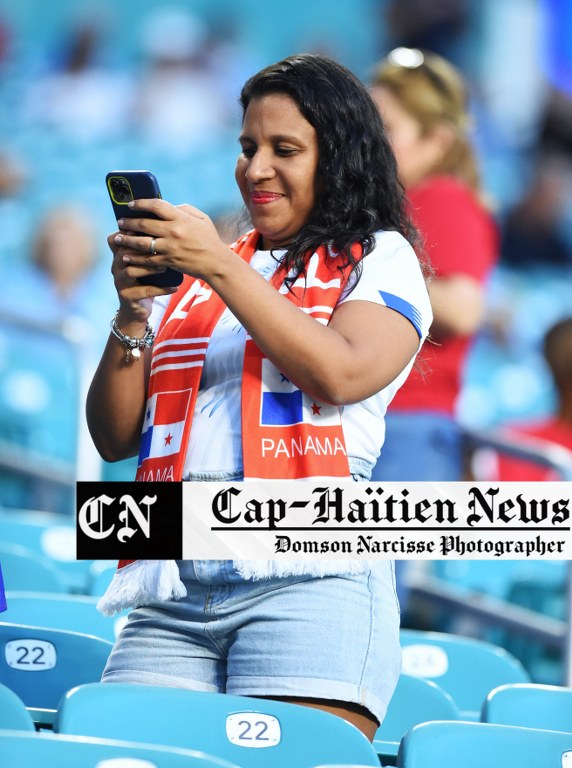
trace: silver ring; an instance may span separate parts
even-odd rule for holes
[[[149,250],[152,255],[156,255],[156,251],[155,244],[156,238],[152,237],[150,243]]]

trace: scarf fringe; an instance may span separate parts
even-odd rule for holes
[[[177,563],[173,560],[138,560],[117,570],[107,590],[97,603],[97,609],[105,615],[112,616],[124,610],[154,603],[180,599],[188,594],[180,577]],[[309,561],[299,560],[234,560],[233,565],[242,578],[252,580],[262,580],[276,577],[303,576],[323,577],[337,575],[354,575],[365,572],[370,566],[370,560],[352,560]]]
[[[155,602],[163,602],[174,599],[179,599],[187,595],[187,591],[180,578],[178,566],[174,560],[137,560],[130,564],[118,569],[115,573],[108,588],[97,604],[97,610],[106,615],[111,616],[129,608],[133,608]]]
[[[233,564],[240,576],[245,579],[258,580],[268,578],[307,575],[315,577],[320,577],[336,575],[355,575],[364,572],[369,566],[368,561],[352,560],[309,561],[299,560],[235,560]]]

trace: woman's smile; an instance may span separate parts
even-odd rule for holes
[[[259,205],[265,205],[273,202],[282,198],[284,196],[282,194],[267,191],[257,190],[253,190],[250,192],[250,196],[253,203]]]

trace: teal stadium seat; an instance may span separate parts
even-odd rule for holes
[[[555,731],[549,731],[483,723],[457,721],[450,722],[443,721],[422,723],[410,730],[403,738],[397,760],[398,768],[484,768],[569,768],[572,763],[572,734]]]
[[[89,571],[89,577],[87,591],[89,595],[99,597],[104,594],[112,579],[117,569],[117,560],[112,561],[106,560],[104,561],[94,561],[91,565]]]
[[[558,686],[535,684],[515,684],[500,686],[491,691],[485,700],[482,710],[482,722],[542,729],[572,732],[572,688]]]
[[[60,705],[54,728],[58,733],[127,739],[201,750],[248,768],[307,768],[333,761],[342,765],[360,764],[379,767],[378,757],[370,742],[358,729],[343,719],[320,710],[278,701],[233,695],[145,685],[114,683],[82,685],[67,693]]]
[[[377,752],[381,762],[391,764],[395,761],[401,739],[406,732],[415,725],[432,720],[454,720],[459,718],[458,708],[449,694],[434,682],[402,673],[399,678],[394,694],[390,701],[386,715],[374,737],[373,745]]]
[[[399,632],[402,649],[402,672],[433,681],[450,694],[458,707],[460,719],[476,721],[480,720],[481,709],[487,695],[493,688],[506,683],[530,683],[530,676],[521,663],[505,650],[489,642],[453,634],[407,629],[403,629]]]
[[[2,622],[0,624],[0,682],[16,693],[33,713],[34,721],[50,725],[63,695],[72,688],[83,683],[99,681],[113,643],[94,636],[61,630]]]
[[[12,729],[20,731],[35,731],[35,727],[34,722],[30,713],[23,702],[18,695],[5,685],[0,684],[0,729]],[[2,754],[0,748],[0,755]]]
[[[1,543],[0,548],[0,563],[2,567],[4,586],[6,590],[30,590],[47,593],[66,593],[66,586],[59,573],[51,561],[27,548],[19,545]]]
[[[98,636],[113,643],[127,619],[127,610],[113,617],[103,615],[96,608],[98,598],[93,596],[69,594],[49,594],[37,592],[8,592],[6,596],[7,602],[7,610],[2,616],[6,621],[83,633]]]
[[[76,560],[76,529],[72,519],[61,514],[25,509],[0,509],[0,542],[23,546],[50,561],[58,572],[67,592],[87,593],[89,582],[89,572],[93,562]],[[11,587],[16,590],[21,587]]]
[[[22,766],[36,766],[43,768],[63,768],[68,765],[77,768],[241,768],[239,766],[195,750],[188,750],[114,740],[68,736],[44,732],[31,734],[13,730],[0,730],[0,751],[2,768],[22,768]]]

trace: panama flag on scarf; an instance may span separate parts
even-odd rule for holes
[[[6,611],[7,607],[6,602],[5,591],[2,574],[1,565],[0,567],[0,612]]]
[[[349,472],[339,408],[318,401],[301,391],[266,358],[258,362],[261,366],[258,403],[254,397],[245,403],[243,390],[243,409],[256,409],[255,427],[252,435],[243,444],[245,467],[250,466],[249,477],[294,479],[319,476],[347,477]],[[245,360],[246,368],[252,371],[256,361],[247,353]]]
[[[171,479],[172,462],[169,458],[179,453],[183,441],[183,437],[192,390],[186,389],[175,391],[159,392],[150,396],[147,402],[140,444],[139,463],[140,470],[144,472],[145,468],[144,461],[151,456],[164,458],[163,471],[152,477],[140,477],[139,479],[154,481],[167,480]]]
[[[302,423],[306,423],[324,427],[340,424],[339,410],[337,407],[317,402],[305,394],[287,379],[268,359],[264,358],[262,362],[262,376],[260,426],[288,426]]]

